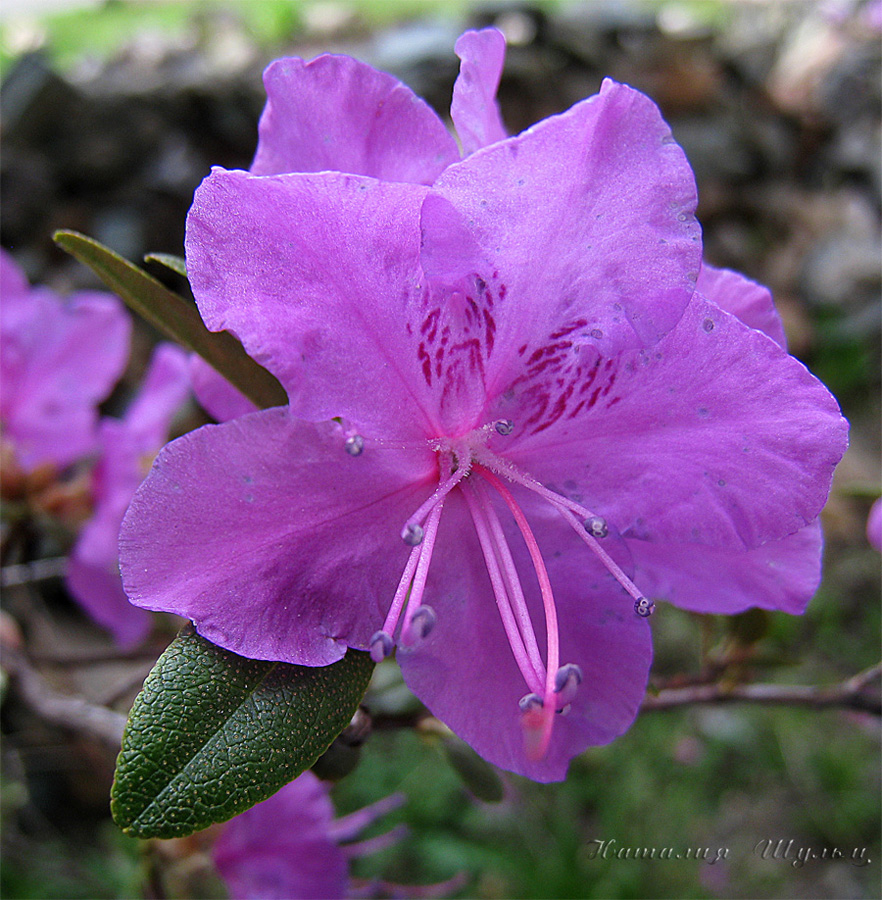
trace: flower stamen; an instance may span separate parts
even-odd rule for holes
[[[499,558],[499,547],[494,538],[487,516],[489,505],[486,498],[479,495],[472,482],[463,485],[463,493],[470,512],[484,557],[500,617],[516,663],[526,684],[534,691],[541,691],[545,676],[545,669],[537,650],[532,654],[528,651],[513,611],[508,586],[510,580],[501,573],[507,567]],[[514,581],[518,580],[515,572]]]
[[[522,722],[525,732],[526,753],[534,761],[542,758],[546,753],[551,735],[555,705],[553,701],[556,674],[559,667],[559,636],[556,610],[550,581],[542,555],[526,517],[509,490],[492,472],[478,464],[474,468],[495,488],[511,511],[524,539],[539,582],[546,620],[547,654],[545,685],[543,700],[544,705],[540,718],[533,709],[524,715]]]

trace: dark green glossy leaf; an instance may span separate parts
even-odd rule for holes
[[[274,793],[314,763],[350,721],[368,685],[374,665],[367,653],[349,650],[343,660],[331,666],[315,668],[246,659],[209,643],[188,626],[179,634],[154,667],[132,709],[123,738],[111,798],[112,817],[125,832],[136,837],[179,838],[235,816]]]
[[[144,262],[155,262],[186,278],[187,276],[186,260],[182,257],[176,255],[156,252],[145,255]]]
[[[73,231],[57,231],[54,236],[56,243],[77,259],[92,268],[110,289],[119,296],[137,313],[171,339],[203,357],[206,361],[259,407],[266,408],[287,404],[287,395],[276,378],[247,355],[240,342],[228,332],[213,333],[207,329],[194,305],[168,289],[150,275],[93,239]]]

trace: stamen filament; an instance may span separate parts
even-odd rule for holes
[[[411,584],[421,553],[421,544],[412,548],[382,628],[382,631],[392,636],[395,632],[396,626],[409,591]]]
[[[476,470],[498,491],[511,511],[524,539],[538,578],[546,617],[547,647],[546,678],[540,735],[538,741],[534,742],[528,738],[528,755],[537,760],[545,756],[550,740],[555,710],[554,691],[556,674],[560,666],[559,657],[559,636],[556,609],[550,582],[544,562],[536,540],[523,512],[506,486],[493,473],[481,466],[476,466]]]
[[[507,596],[526,650],[540,685],[545,680],[545,670],[517,570],[500,521],[491,503],[486,490],[480,481],[474,480],[473,485],[483,509],[493,542],[497,551],[500,568],[507,590]]]
[[[559,509],[561,513],[567,522],[572,526],[579,536],[600,559],[606,567],[619,583],[636,602],[645,599],[643,595],[636,586],[599,543],[597,539],[586,531],[582,522],[571,512],[565,509]]]
[[[594,518],[598,515],[572,500],[547,488],[506,461],[500,458],[485,448],[481,448],[480,452],[476,454],[476,462],[516,483],[531,490],[557,507],[564,507],[585,518]]]
[[[408,520],[408,523],[421,524],[425,518],[434,507],[438,503],[444,499],[450,491],[466,477],[470,471],[470,463],[459,468],[443,481],[433,493],[416,511]]]
[[[473,484],[466,482],[462,491],[467,503],[484,557],[501,620],[516,663],[530,691],[540,692],[545,678],[544,665],[537,671],[533,662],[528,654],[514,616],[497,555],[498,549],[494,542],[485,515],[485,510],[476,493]]]
[[[521,472],[515,467],[483,448],[478,456],[478,462],[486,465],[513,481],[531,490],[554,505],[575,530],[579,536],[598,557],[613,576],[635,601],[643,600],[644,596],[632,581],[607,553],[595,537],[587,532],[583,522],[587,519],[603,519],[595,513],[575,502],[545,487],[535,480]]]
[[[430,513],[426,526],[424,539],[419,547],[420,553],[405,613],[401,631],[402,642],[406,645],[411,644],[411,624],[415,613],[421,604],[432,555],[444,502],[442,498],[435,506]]]

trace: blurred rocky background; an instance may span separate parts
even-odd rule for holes
[[[880,477],[880,211],[882,207],[882,2],[818,2],[610,2],[486,3],[374,0],[359,2],[123,2],[38,6],[7,0],[0,21],[0,189],[3,193],[0,239],[34,280],[62,291],[98,286],[90,272],[53,246],[56,228],[82,230],[136,263],[152,252],[182,254],[184,220],[195,188],[213,165],[248,167],[264,100],[260,71],[275,56],[349,53],[397,75],[446,116],[457,66],[452,43],[464,28],[495,23],[510,45],[499,96],[505,121],[513,133],[595,92],[606,75],[632,85],[656,99],[696,171],[707,259],[769,284],[784,317],[791,348],[832,389],[852,424],[852,441],[825,518],[828,547],[826,583],[804,619],[774,617],[736,626],[671,611],[658,621],[656,674],[662,679],[696,665],[701,653],[742,641],[753,677],[820,684],[845,678],[879,660],[879,557],[867,547],[862,528]],[[622,742],[587,754],[566,785],[543,788],[512,780],[504,804],[475,806],[452,771],[437,769],[437,749],[412,735],[376,735],[391,764],[365,752],[359,785],[340,784],[338,802],[352,808],[407,783],[413,840],[388,857],[406,881],[442,879],[462,868],[471,878],[460,896],[876,897],[879,883],[878,720],[860,713],[723,708],[648,714]],[[213,896],[198,843],[137,845],[114,832],[106,806],[114,754],[92,738],[42,721],[15,686],[4,683],[3,897]],[[34,596],[12,596],[5,641],[24,641],[59,686],[74,684],[92,699],[123,712],[161,644],[136,658],[97,660],[105,650],[53,583]],[[636,846],[730,846],[738,850],[718,865],[591,860],[590,840],[607,837]],[[829,863],[803,867],[758,860],[751,849],[767,838],[866,848],[870,866]],[[59,617],[72,621],[64,634],[75,646],[57,647]],[[141,325],[141,365],[156,335]],[[70,663],[86,647],[94,664]]]

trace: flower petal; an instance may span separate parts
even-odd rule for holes
[[[877,499],[873,504],[869,513],[866,528],[867,539],[871,546],[878,550],[882,551],[882,499]]]
[[[433,110],[400,81],[348,56],[322,55],[308,62],[298,58],[277,59],[265,70],[264,79],[268,100],[259,124],[259,141],[251,172],[261,175],[334,170],[392,181],[431,184],[445,167],[458,159],[457,145]]]
[[[198,190],[188,218],[187,235],[188,272],[203,317],[211,330],[229,329],[240,338],[249,354],[277,376],[288,391],[293,414],[316,422],[341,415],[368,433],[392,437],[429,437],[437,433],[415,347],[417,338],[407,332],[411,319],[417,320],[423,305],[420,267],[418,211],[426,189],[334,173],[258,177],[216,169]]]
[[[694,218],[696,188],[690,167],[655,106],[647,97],[625,86],[605,81],[600,93],[514,137],[491,145],[448,168],[431,190],[423,207],[424,269],[434,283],[449,287],[477,275],[483,285],[475,294],[479,318],[493,318],[493,345],[485,348],[488,389],[502,392],[523,367],[524,359],[555,332],[578,332],[579,339],[608,353],[654,342],[677,322],[693,293],[701,262],[700,229]]]
[[[138,437],[144,453],[152,453],[165,443],[172,420],[186,399],[190,388],[187,354],[180,348],[170,343],[161,343],[155,349],[139,393],[127,410],[125,420],[127,428]]]
[[[48,461],[63,467],[95,449],[98,403],[107,397],[124,368],[128,358],[131,323],[120,302],[112,295],[95,292],[80,292],[63,301],[42,287],[4,294],[0,322],[3,391],[2,416],[4,432],[15,444],[21,465],[29,469]]]
[[[327,665],[342,657],[347,646],[365,649],[382,622],[409,552],[400,537],[401,527],[432,490],[428,480],[438,475],[431,452],[390,450],[366,444],[361,456],[352,456],[344,450],[345,432],[336,423],[312,424],[293,419],[285,406],[251,414],[220,425],[209,425],[181,437],[164,448],[129,508],[120,536],[120,559],[126,590],[133,603],[144,608],[174,612],[193,620],[202,637],[244,656],[307,665]]]
[[[568,715],[556,715],[548,754],[538,762],[527,759],[518,701],[528,692],[504,633],[473,525],[460,497],[451,495],[443,515],[425,599],[438,613],[434,630],[413,651],[399,647],[398,658],[406,683],[429,709],[492,764],[542,782],[564,780],[570,759],[591,745],[609,743],[631,725],[644,695],[652,653],[650,632],[646,621],[635,614],[632,602],[567,526],[552,518],[534,529],[543,552],[555,594],[560,630],[561,662],[578,664],[584,676]],[[514,534],[509,541],[523,584],[539,646],[544,647],[545,633],[541,599],[524,546]]]
[[[750,327],[763,332],[784,349],[787,349],[786,337],[781,319],[775,307],[771,292],[766,287],[732,270],[715,268],[704,262],[702,266],[696,286],[699,293],[736,317]]]
[[[258,410],[257,406],[221,375],[208,363],[196,354],[191,354],[189,362],[189,372],[194,392],[201,406],[218,422],[223,422]]]
[[[329,834],[334,812],[327,789],[311,772],[307,771],[266,800],[254,806],[225,824],[213,848],[213,859],[234,900],[300,900],[335,900],[346,895],[348,883],[348,868],[345,857]]]
[[[636,563],[635,580],[648,595],[695,612],[719,614],[735,614],[752,607],[779,610],[792,614],[802,614],[818,587],[821,575],[822,536],[820,524],[816,521],[793,534],[749,550],[709,547],[693,544],[631,540],[627,542]]]
[[[149,633],[153,617],[150,613],[131,604],[124,592],[118,566],[117,542],[123,511],[116,515],[109,508],[90,520],[82,530],[70,555],[66,580],[67,586],[76,601],[94,621],[109,631],[118,645],[124,647],[135,645]]]
[[[827,498],[833,470],[847,445],[847,425],[829,391],[802,366],[767,337],[747,327],[711,303],[696,297],[676,329],[655,347],[596,362],[569,382],[563,414],[544,430],[518,429],[518,420],[500,405],[499,414],[516,420],[509,457],[547,484],[571,480],[585,498],[585,504],[632,537],[666,543],[692,542],[714,546],[749,548],[790,535],[815,520]],[[564,396],[567,390],[549,386],[549,396]]]
[[[451,107],[451,116],[462,145],[463,157],[485,146],[505,138],[509,135],[502,122],[496,96],[504,64],[506,43],[504,35],[497,28],[487,28],[477,31],[467,31],[457,39],[454,50],[461,61],[460,72],[454,85]]]

